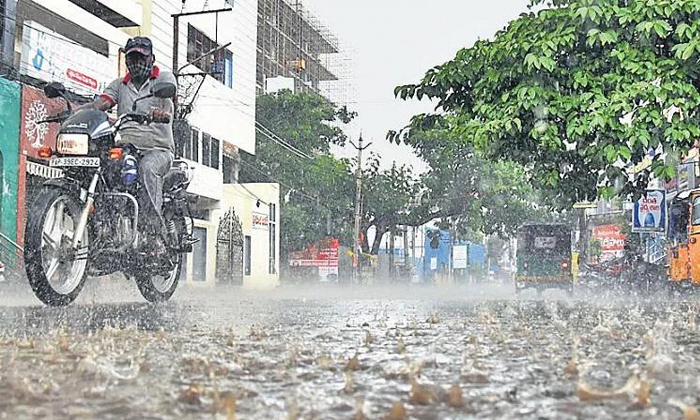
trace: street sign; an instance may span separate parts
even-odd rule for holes
[[[453,269],[466,269],[468,266],[468,245],[453,245]]]
[[[640,233],[659,232],[666,232],[667,213],[666,190],[647,190],[646,195],[635,202],[634,207],[632,225],[632,231]]]
[[[597,208],[598,204],[596,203],[581,202],[579,203],[575,203],[573,206],[574,209],[590,209]]]

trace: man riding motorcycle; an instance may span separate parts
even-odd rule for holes
[[[161,212],[163,197],[163,178],[171,167],[173,159],[174,145],[172,125],[174,106],[172,99],[153,97],[136,102],[136,112],[150,115],[154,122],[150,124],[126,123],[121,131],[121,142],[135,146],[141,155],[139,162],[139,175],[142,187],[138,197],[139,205],[142,209],[138,224],[143,236],[139,241],[139,247],[143,253],[147,248],[153,254],[160,255],[166,252],[163,241],[165,228]],[[151,40],[146,37],[135,37],[128,40],[124,50],[128,72],[125,77],[114,80],[94,102],[80,108],[84,109],[89,108],[106,111],[117,105],[117,110],[119,115],[131,112],[134,102],[139,98],[149,95],[152,86],[158,81],[164,80],[176,84],[176,77],[170,72],[161,71],[156,64]]]

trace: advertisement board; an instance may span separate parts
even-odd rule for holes
[[[626,235],[622,233],[620,227],[616,225],[611,224],[609,225],[602,225],[593,227],[592,238],[599,241],[601,250],[599,262],[607,262],[622,257],[624,253],[626,239]]]
[[[109,58],[79,44],[33,21],[25,21],[23,26],[22,49],[22,60],[20,66],[20,73],[42,80],[60,82],[64,84],[68,90],[84,95],[91,96],[102,93],[107,84],[117,77],[117,67],[115,62]]]
[[[308,247],[302,251],[291,253],[289,264],[293,267],[339,267],[339,239],[330,238]]]
[[[647,190],[646,195],[635,202],[634,204],[632,232],[666,232],[667,213],[666,190]]]

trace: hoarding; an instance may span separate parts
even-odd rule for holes
[[[310,246],[302,251],[291,253],[289,264],[294,267],[339,267],[339,240],[335,239],[326,239]]]
[[[647,190],[646,195],[635,202],[634,204],[632,232],[666,232],[667,213],[666,190]]]
[[[608,224],[610,225],[602,225],[593,227],[592,238],[598,240],[601,246],[600,262],[607,262],[622,257],[624,253],[626,239],[626,235],[622,233],[620,227],[616,225]]]
[[[117,67],[115,62],[109,58],[79,44],[33,21],[25,21],[23,27],[22,50],[22,60],[20,66],[20,73],[45,81],[63,83],[67,89],[83,95],[91,96],[102,93],[107,84],[117,77]]]

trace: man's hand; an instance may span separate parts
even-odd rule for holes
[[[166,123],[170,122],[171,118],[171,116],[169,112],[165,110],[157,108],[152,108],[150,112],[150,116],[153,122],[160,123]]]

